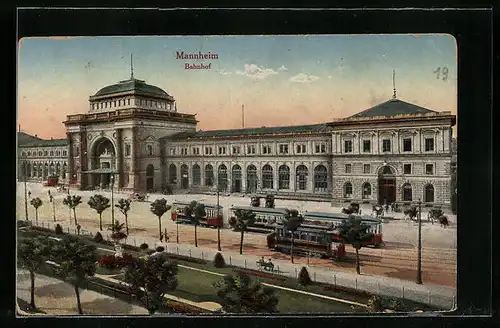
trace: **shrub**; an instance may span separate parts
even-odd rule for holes
[[[310,278],[309,274],[306,268],[304,267],[302,267],[299,273],[298,280],[300,284],[305,286],[306,285],[311,284],[312,282]]]
[[[165,247],[161,246],[157,246],[159,247],[156,247],[156,252],[164,252],[165,251]]]
[[[267,240],[267,247],[270,249],[274,248],[276,244],[276,234],[277,233],[273,232],[269,234],[268,234],[266,238]]]
[[[57,224],[55,228],[55,234],[63,234],[63,230],[61,225],[59,224]]]
[[[149,247],[150,246],[146,243],[143,243],[138,247],[142,250],[147,250]]]
[[[153,255],[151,254],[155,253],[155,250],[147,250],[146,254],[149,255]]]
[[[216,268],[222,268],[226,266],[225,261],[221,253],[219,252],[218,251],[214,257],[213,263]]]
[[[268,273],[246,269],[233,269],[233,272],[249,276],[261,277],[264,278],[276,280],[282,282],[286,280],[286,278],[282,276],[275,274]]]
[[[380,297],[375,295],[373,295],[368,299],[368,303],[369,309],[371,312],[382,312],[383,310],[382,301]]]
[[[174,254],[170,254],[167,256],[171,259],[188,262],[199,264],[207,264],[207,261],[200,259],[192,257]]]
[[[98,232],[95,234],[94,241],[98,243],[102,243],[103,241],[103,237],[101,233],[99,232]]]
[[[105,255],[100,258],[98,262],[99,264],[100,265],[108,269],[124,268],[125,267],[133,263],[134,263],[135,259],[131,254],[125,253],[124,253],[122,257],[117,257],[113,255]]]
[[[396,298],[389,298],[387,302],[387,303],[386,307],[395,311],[400,312],[406,312],[407,310],[405,304],[400,299]]]
[[[31,227],[31,222],[29,221],[17,220],[17,227],[20,228],[27,227]]]

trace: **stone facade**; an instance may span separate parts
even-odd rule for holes
[[[222,192],[235,193],[269,193],[303,199],[328,199],[334,203],[359,202],[373,203],[422,201],[431,204],[449,205],[451,196],[451,172],[455,167],[451,131],[456,118],[448,112],[440,113],[395,99],[374,107],[350,117],[316,125],[228,130],[197,131],[195,115],[178,113],[174,98],[162,90],[132,78],[102,89],[89,99],[89,113],[68,116],[66,122],[67,138],[56,146],[40,145],[36,146],[20,145],[20,156],[26,159],[31,167],[29,176],[44,180],[50,171],[60,175],[65,182],[83,187],[111,184],[105,174],[115,174],[114,187],[137,191],[159,191],[168,186],[175,192],[199,192],[214,191],[217,185]]]

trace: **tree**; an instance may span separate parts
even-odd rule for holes
[[[298,230],[304,219],[303,218],[298,212],[297,210],[292,210],[286,209],[286,212],[283,219],[283,223],[286,228],[286,230],[290,231],[291,235],[291,246],[290,250],[291,258],[291,263],[294,263],[293,256],[294,236],[294,232]]]
[[[230,221],[230,224],[233,224],[233,229],[236,231],[240,231],[241,233],[240,244],[240,254],[242,254],[243,242],[244,236],[244,232],[247,230],[248,226],[252,225],[255,221],[255,214],[254,212],[249,210],[238,209],[234,212],[236,217],[235,220]]]
[[[198,247],[197,240],[197,227],[200,223],[200,220],[206,216],[205,206],[202,204],[195,201],[192,201],[189,205],[184,208],[184,212],[185,216],[189,218],[189,219],[194,226],[195,232],[195,247]]]
[[[102,215],[103,211],[110,207],[109,203],[110,201],[108,198],[98,194],[95,195],[90,197],[89,202],[88,200],[88,205],[93,209],[99,214],[99,226],[101,231],[103,230],[102,225]]]
[[[356,217],[351,215],[341,223],[338,227],[338,232],[340,237],[344,243],[351,244],[355,248],[356,252],[356,270],[357,274],[360,274],[359,249],[365,246],[365,242],[371,240],[374,235],[368,231],[369,225],[363,223],[360,217]]]
[[[96,268],[96,262],[98,259],[98,255],[96,251],[96,246],[87,244],[78,237],[70,235],[65,235],[61,241],[55,245],[53,252],[56,261],[59,265],[56,269],[56,273],[65,280],[72,284],[76,295],[78,312],[79,314],[83,314],[81,305],[79,288],[81,287],[83,282],[89,277],[94,276]]]
[[[26,239],[21,239],[17,250],[18,252],[17,257],[20,267],[29,271],[31,283],[30,291],[31,297],[30,305],[32,309],[36,309],[35,302],[35,273],[42,267],[46,265],[46,261],[50,258],[51,250],[49,239],[38,235],[36,238]]]
[[[76,215],[76,207],[80,204],[82,203],[81,196],[75,195],[69,195],[63,200],[63,204],[69,207],[70,210],[73,210],[75,226],[78,225]]]
[[[125,221],[126,233],[128,235],[129,234],[128,217],[128,213],[130,209],[131,200],[127,199],[120,199],[116,205],[114,206],[117,207],[124,216],[125,217]]]
[[[167,205],[167,201],[166,200],[162,198],[163,199],[158,199],[151,203],[150,209],[152,213],[158,217],[159,231],[159,236],[160,240],[162,239],[161,218],[165,213],[171,209],[171,205]],[[167,237],[166,235],[165,238]]]
[[[276,313],[277,311],[278,298],[275,294],[275,290],[256,281],[252,281],[249,276],[242,274],[236,275],[227,275],[220,281],[214,284],[214,287],[217,288],[217,295],[221,300],[221,304],[224,311],[230,313]]]
[[[124,280],[128,285],[128,289],[131,294],[136,295],[139,300],[145,307],[152,316],[161,306],[164,300],[164,296],[168,291],[172,291],[176,289],[178,283],[176,277],[178,270],[177,264],[170,262],[164,254],[160,254],[156,256],[149,256],[145,258],[139,258],[126,268],[124,274]]]
[[[38,223],[38,209],[41,205],[42,207],[43,201],[38,197],[31,199],[30,203],[35,209],[35,213],[36,223]]]

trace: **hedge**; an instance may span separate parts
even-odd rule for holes
[[[233,269],[233,273],[234,272],[251,276],[266,278],[274,280],[282,281],[286,281],[286,278],[284,277],[272,274],[270,274],[263,272],[245,269]]]

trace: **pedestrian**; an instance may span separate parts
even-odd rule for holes
[[[160,232],[160,242],[163,242],[163,236],[164,238],[163,232]]]
[[[52,203],[53,201],[53,196],[51,195],[49,195],[49,202]]]
[[[50,190],[48,190],[48,191],[48,195],[50,198],[51,194]]]
[[[31,191],[28,191],[28,197],[31,198]]]

